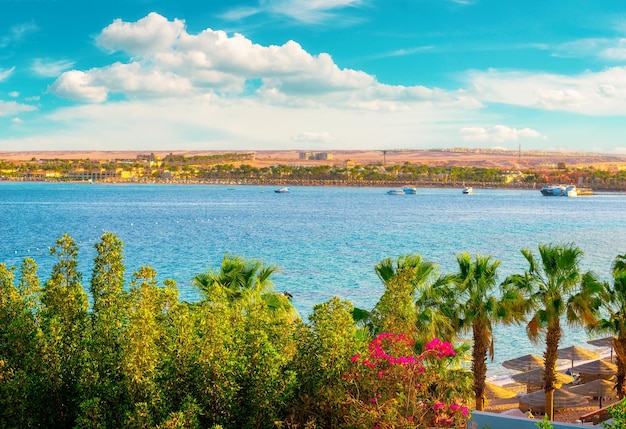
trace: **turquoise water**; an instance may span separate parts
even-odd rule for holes
[[[363,308],[371,308],[384,291],[372,268],[383,258],[417,253],[439,265],[441,274],[453,272],[457,269],[455,254],[463,251],[493,256],[501,260],[500,277],[525,270],[527,264],[519,251],[525,247],[536,249],[538,244],[573,242],[586,252],[582,268],[595,270],[602,278],[609,278],[610,266],[616,255],[626,252],[626,196],[619,194],[602,194],[577,198],[542,197],[538,191],[475,189],[474,195],[463,195],[460,189],[419,189],[417,195],[389,195],[381,188],[292,187],[290,193],[278,194],[267,186],[148,185],[54,184],[0,182],[0,262],[18,266],[26,256],[33,256],[40,267],[41,277],[45,280],[54,261],[47,251],[64,232],[71,235],[80,246],[80,265],[86,286],[91,274],[94,246],[104,231],[114,232],[125,243],[125,262],[128,275],[145,264],[157,269],[160,281],[169,278],[177,280],[183,300],[193,301],[199,296],[190,283],[195,274],[218,267],[225,253],[258,259],[281,268],[275,279],[275,289],[289,291],[298,310],[305,318],[314,305],[337,295]],[[542,353],[543,348],[530,343],[522,327],[497,327],[496,359],[489,369],[492,374],[501,373],[501,361],[526,353]],[[586,333],[573,328],[563,337],[562,346],[585,345]]]

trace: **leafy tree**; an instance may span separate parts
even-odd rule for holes
[[[93,303],[90,315],[91,321],[87,346],[87,354],[88,358],[83,376],[82,387],[81,420],[84,425],[95,421],[107,427],[121,427],[124,407],[129,404],[128,392],[120,387],[125,385],[122,369],[122,346],[125,326],[128,319],[128,295],[124,290],[124,282],[125,268],[123,262],[123,243],[113,233],[105,233],[95,245],[96,254],[90,285],[90,291]]]
[[[43,306],[41,315],[44,341],[43,360],[47,367],[45,382],[49,393],[43,397],[51,402],[47,404],[49,415],[47,425],[61,428],[72,427],[79,410],[79,385],[84,362],[85,335],[88,324],[88,300],[81,284],[82,275],[78,270],[77,254],[78,248],[72,238],[66,234],[57,240],[50,253],[57,257],[58,261],[53,267],[50,279],[44,285],[42,299]]]
[[[546,414],[553,420],[553,399],[556,381],[555,375],[559,344],[562,333],[561,321],[564,317],[568,324],[591,327],[596,324],[602,286],[591,272],[581,273],[580,262],[583,252],[571,243],[562,245],[539,245],[539,259],[535,258],[529,249],[523,249],[522,253],[529,264],[529,268],[522,274],[515,274],[506,279],[505,284],[516,287],[528,298],[528,302],[532,309],[532,317],[527,325],[527,332],[530,339],[537,342],[541,333],[545,333],[546,348],[544,354],[545,367],[544,380],[544,387],[546,395]]]
[[[160,372],[160,366],[164,360],[167,341],[166,335],[170,312],[176,306],[178,299],[178,293],[174,281],[166,280],[163,288],[158,286],[156,280],[156,272],[152,268],[145,266],[135,272],[131,281],[129,291],[130,296],[128,321],[123,333],[124,339],[121,346],[122,360],[122,371],[128,384],[126,388],[130,399],[131,408],[126,417],[126,424],[132,426],[146,424],[150,421],[160,421],[162,417],[164,398],[158,380]],[[143,417],[149,416],[148,421]]]
[[[302,426],[309,424],[318,424],[322,427],[338,427],[346,392],[346,384],[343,377],[347,372],[351,357],[357,353],[363,351],[366,343],[357,334],[357,328],[352,317],[353,305],[349,302],[335,297],[325,303],[314,306],[308,324],[299,326],[297,336],[297,353],[294,359],[293,366],[298,376],[297,381],[295,401],[292,405],[291,421]]]

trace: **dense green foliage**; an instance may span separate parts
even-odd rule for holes
[[[106,232],[98,243],[87,295],[77,268],[78,248],[71,236],[62,236],[50,252],[58,259],[45,283],[39,280],[35,260],[25,259],[19,269],[0,264],[0,428],[350,428],[363,427],[400,428],[454,425],[468,416],[467,405],[473,396],[483,396],[485,354],[493,347],[490,324],[520,321],[533,309],[518,303],[540,301],[541,287],[551,274],[545,260],[546,280],[534,270],[504,282],[518,288],[495,293],[498,262],[489,257],[458,255],[459,273],[439,276],[436,265],[415,254],[381,261],[374,269],[386,288],[377,305],[370,311],[355,309],[351,303],[335,298],[315,306],[307,322],[301,320],[287,296],[273,291],[271,276],[278,268],[226,254],[219,270],[198,274],[193,281],[204,296],[195,303],[180,302],[176,285],[172,280],[157,281],[157,273],[148,266],[140,267],[127,279],[123,259],[123,243],[114,235]],[[466,358],[467,346],[460,335],[471,332],[474,349],[471,367]],[[531,323],[541,325],[539,317],[547,311],[540,306]],[[529,300],[518,294],[527,290],[534,293]],[[571,277],[567,283],[573,287],[581,282]],[[580,309],[579,301],[572,301],[572,308]]]

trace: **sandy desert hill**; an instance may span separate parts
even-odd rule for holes
[[[299,160],[300,150],[226,151],[186,151],[180,150],[162,151],[48,151],[0,152],[0,160],[11,161],[25,161],[45,159],[83,159],[100,160],[135,159],[137,155],[153,153],[162,157],[171,153],[188,157],[196,155],[214,155],[223,153],[250,152],[255,153],[255,160],[245,162],[258,167],[278,164],[301,165],[340,165],[350,161],[362,165],[372,164],[389,165],[401,165],[405,163],[434,166],[458,166],[513,169],[536,168],[553,166],[561,162],[570,167],[590,167],[614,170],[626,166],[626,156],[606,154],[524,151],[510,151],[479,149],[464,149],[444,150],[433,149],[429,150],[389,150],[385,151],[363,150],[342,150],[318,151],[314,153],[329,153],[333,158],[329,160]]]

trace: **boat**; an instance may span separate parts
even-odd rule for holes
[[[402,190],[404,193],[405,194],[413,194],[411,195],[417,194],[417,188],[408,186],[406,186],[402,188]]]
[[[275,193],[287,193],[289,192],[289,188],[288,187],[284,187],[279,189],[274,190]]]
[[[473,194],[473,188],[468,186],[466,186],[462,189],[462,193],[465,194]]]
[[[541,188],[541,194],[544,196],[561,196],[574,197],[578,196],[577,189],[575,185],[571,185],[567,186],[563,185],[548,185],[550,186],[545,186]]]
[[[403,189],[392,189],[387,191],[387,194],[392,195],[405,195],[405,193]]]

